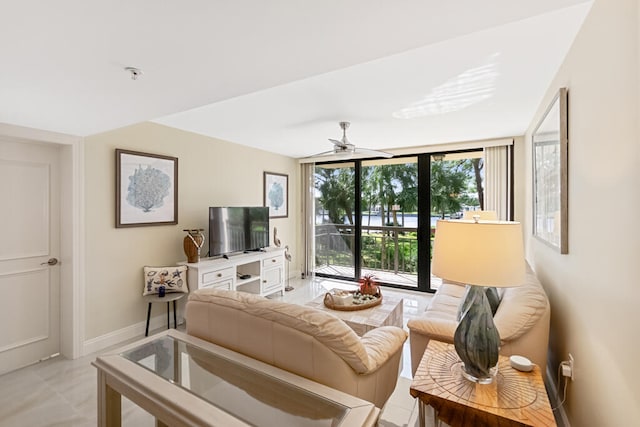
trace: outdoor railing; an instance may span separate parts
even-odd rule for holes
[[[383,226],[362,226],[363,233],[361,243],[362,267],[398,273],[417,273],[417,260],[418,256],[417,239],[417,229],[409,227]],[[316,252],[316,265],[340,266],[353,267],[353,251],[355,235],[355,227],[350,225],[336,224],[322,224],[315,226]]]

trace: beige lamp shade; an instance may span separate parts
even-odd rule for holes
[[[474,216],[478,216],[480,220],[494,221],[498,220],[497,212],[492,210],[477,210],[473,211],[464,211],[462,220],[470,220],[474,219]]]
[[[504,287],[520,286],[524,282],[526,270],[521,223],[515,222],[483,221],[478,222],[459,220],[438,220],[436,229],[432,261],[432,273],[440,278],[464,284],[481,286]]]

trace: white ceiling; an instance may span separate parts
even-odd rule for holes
[[[398,2],[363,0],[308,2],[296,0],[113,0],[109,1],[87,0],[2,0],[0,12],[0,122],[85,136],[148,120],[297,158],[332,148],[327,138],[340,138],[339,120],[352,121],[348,136],[358,146],[382,149],[523,134],[590,7],[591,0],[460,0],[456,1],[418,0]],[[134,82],[124,70],[127,65],[142,68],[144,75]]]

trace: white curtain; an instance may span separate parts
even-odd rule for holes
[[[315,233],[314,229],[315,223],[315,199],[314,195],[315,191],[314,179],[315,163],[304,163],[300,165],[302,169],[301,174],[302,180],[301,184],[302,216],[304,220],[302,224],[303,254],[302,266],[301,267],[303,277],[311,277],[315,267]]]
[[[484,194],[484,210],[491,210],[496,211],[499,220],[510,220],[512,215],[510,199],[511,195],[511,152],[512,146],[496,146],[484,148],[484,169],[485,173]]]

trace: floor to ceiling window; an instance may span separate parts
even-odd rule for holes
[[[314,172],[315,194],[315,275],[354,280],[366,274],[373,274],[380,283],[390,286],[431,292],[439,283],[430,273],[431,244],[437,219],[461,218],[464,211],[481,209],[483,197],[483,161],[482,150],[454,153],[424,154],[413,156],[316,164]]]
[[[316,165],[314,174],[315,190],[315,273],[325,276],[349,279],[356,279],[356,257],[357,251],[355,239],[357,214],[356,207],[356,166],[353,162]]]
[[[472,152],[446,153],[433,155],[430,170],[430,207],[432,219],[461,219],[464,211],[477,210],[482,210],[484,199],[484,164],[482,150]]]
[[[415,288],[417,284],[418,246],[417,234],[418,230],[418,168],[417,157],[406,157],[387,159],[362,161],[361,174],[361,211],[362,225],[360,229],[360,246],[361,274],[374,274],[379,281],[389,284]]]

